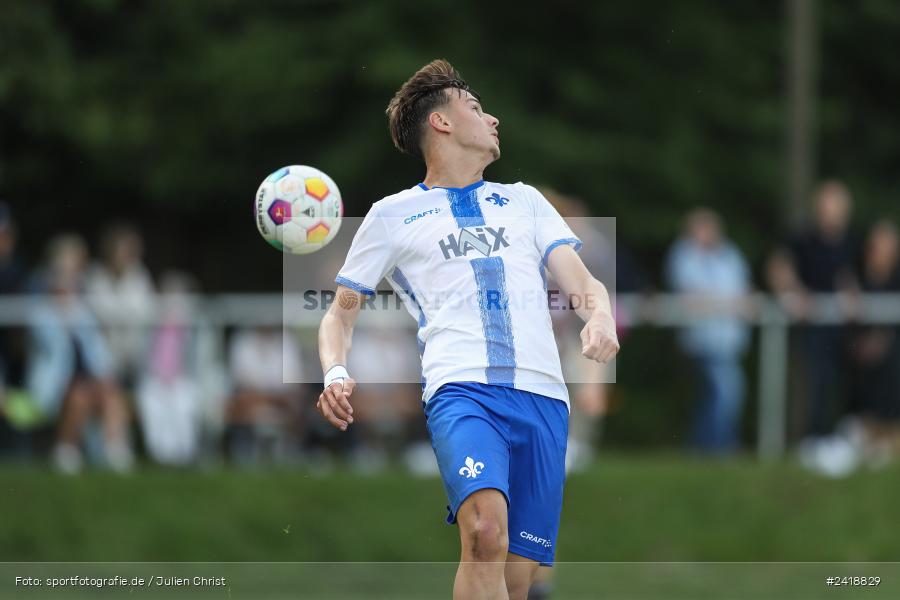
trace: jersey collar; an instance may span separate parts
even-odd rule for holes
[[[432,189],[443,189],[451,191],[464,193],[478,188],[484,185],[484,180],[480,180],[476,182],[468,185],[464,187],[460,188],[437,186],[430,188],[421,181],[418,185],[422,190],[428,191]]]

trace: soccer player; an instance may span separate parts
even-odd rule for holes
[[[425,161],[426,175],[421,183],[374,203],[360,227],[336,280],[336,299],[320,323],[319,350],[325,377],[317,409],[333,425],[343,431],[353,423],[352,393],[356,384],[344,366],[363,295],[371,295],[385,277],[418,323],[418,340],[422,363],[423,402],[427,426],[449,500],[448,523],[458,523],[462,554],[454,585],[454,598],[525,598],[538,565],[553,565],[562,500],[569,403],[551,325],[546,290],[548,270],[586,324],[581,333],[585,358],[607,363],[619,350],[607,289],[589,273],[575,251],[582,245],[556,211],[536,189],[523,183],[501,184],[483,181],[483,170],[500,156],[499,120],[483,110],[480,99],[448,62],[437,59],[416,72],[397,92],[386,108],[394,146]]]

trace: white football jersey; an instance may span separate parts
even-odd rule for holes
[[[427,401],[444,383],[466,381],[508,386],[569,402],[548,309],[545,267],[550,251],[564,243],[579,249],[581,244],[555,209],[534,187],[520,183],[508,185],[481,181],[463,188],[428,188],[422,184],[375,202],[358,230],[336,282],[371,296],[385,277],[418,323],[418,341],[422,364],[423,401]]]

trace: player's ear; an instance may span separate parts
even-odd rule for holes
[[[428,121],[429,125],[434,129],[440,132],[449,132],[452,126],[446,114],[439,111],[435,111],[429,114]]]

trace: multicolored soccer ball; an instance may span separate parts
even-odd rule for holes
[[[281,168],[268,176],[259,187],[255,199],[255,215],[257,228],[264,239],[277,249],[294,254],[307,254],[317,251],[329,243],[338,234],[343,214],[343,205],[338,187],[330,177],[321,171],[310,166],[294,165]]]

